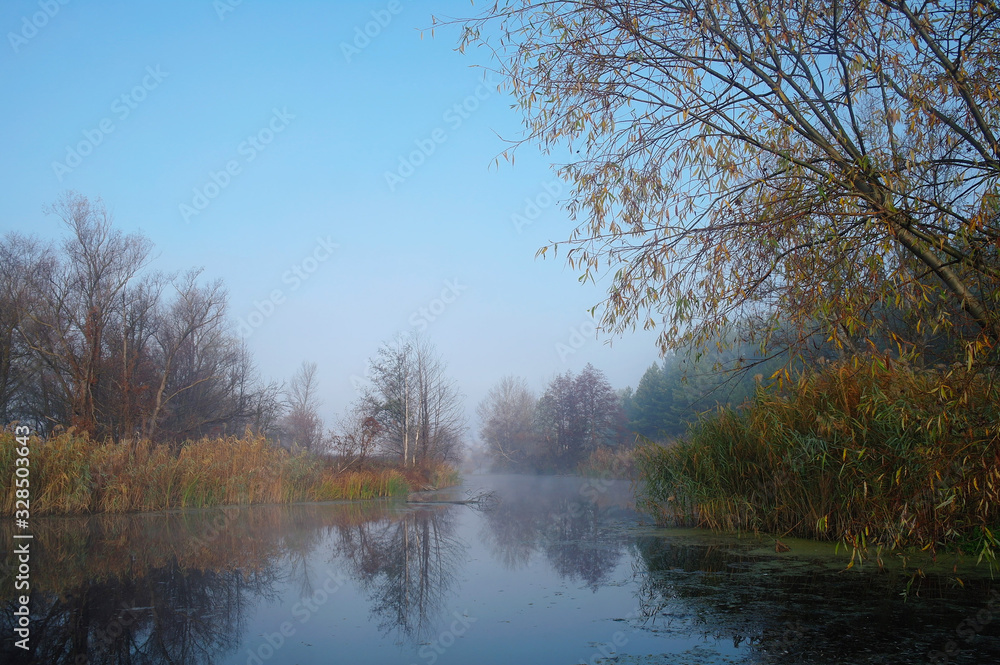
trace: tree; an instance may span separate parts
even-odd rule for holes
[[[290,446],[298,445],[308,450],[317,449],[322,440],[323,423],[318,413],[319,403],[318,392],[317,363],[304,360],[290,381],[286,396],[288,411],[283,419],[283,428]]]
[[[868,332],[881,328],[879,310],[891,305],[913,313],[912,333],[948,330],[972,364],[1000,340],[1000,149],[997,127],[1000,116],[1000,12],[994,0],[950,0],[916,5],[904,0],[740,2],[736,0],[574,0],[541,3],[511,0],[466,23],[461,47],[480,42],[492,47],[506,81],[524,112],[528,140],[548,150],[567,144],[580,155],[561,169],[573,188],[567,206],[578,225],[569,239],[568,263],[592,280],[606,267],[615,274],[602,308],[602,327],[615,332],[662,324],[661,351],[717,339],[735,320],[744,323],[745,338],[765,345],[782,320],[800,333],[790,341],[800,349],[814,330],[854,348],[867,348]],[[890,338],[902,350],[920,350],[895,330]]]
[[[122,441],[142,437],[179,443],[191,438],[228,431],[240,433],[248,426],[263,432],[273,424],[278,403],[276,384],[260,382],[246,346],[234,335],[227,319],[227,295],[221,282],[200,283],[200,269],[173,278],[145,270],[152,244],[143,235],[124,235],[114,227],[104,204],[70,192],[51,207],[70,232],[60,246],[49,246],[29,237],[9,233],[0,243],[0,415],[5,423],[15,419],[34,423],[36,430],[45,435],[57,426],[71,426],[96,437]],[[173,285],[176,296],[167,302],[163,294],[167,284]]]
[[[106,337],[122,297],[132,280],[148,261],[151,248],[150,240],[140,235],[124,235],[112,227],[112,218],[101,200],[93,201],[75,193],[68,193],[48,210],[58,215],[71,232],[63,247],[66,259],[55,272],[47,274],[35,290],[37,301],[27,314],[31,321],[28,345],[39,357],[69,410],[69,424],[88,434],[98,434],[99,411],[95,395],[101,382],[107,380]]]
[[[434,460],[453,460],[457,458],[465,428],[460,393],[454,383],[445,373],[445,366],[429,341],[418,337],[400,339],[381,345],[369,366],[373,389],[366,395],[367,407],[380,424],[382,448],[400,458],[404,465],[422,464]]]
[[[619,398],[607,380],[603,372],[588,363],[574,381],[575,398],[579,405],[580,416],[583,428],[581,446],[584,456],[601,447],[615,447],[625,439],[625,417]]]
[[[600,447],[619,445],[625,436],[624,414],[619,399],[602,373],[589,364],[576,377],[569,371],[553,378],[536,406],[536,426],[541,439],[540,448],[535,456],[536,467],[543,470],[572,471],[586,455]]]
[[[665,361],[662,366],[654,362],[641,377],[633,396],[629,426],[637,433],[650,439],[661,440],[668,436],[677,435],[680,431],[674,410],[674,397],[672,388],[668,380],[667,371],[668,365]]]
[[[536,409],[536,425],[540,439],[540,446],[534,460],[537,470],[558,471],[571,469],[581,456],[579,452],[583,433],[580,407],[574,390],[572,372],[568,371],[552,378],[538,402]]]
[[[518,469],[535,452],[536,442],[534,423],[536,399],[522,377],[506,376],[490,389],[476,409],[480,420],[480,434],[494,469]]]
[[[144,275],[131,283],[122,292],[105,335],[106,355],[104,380],[95,385],[95,399],[100,406],[102,429],[115,441],[151,436],[147,428],[156,419],[149,416],[159,395],[151,388],[157,383],[159,369],[155,351],[156,334],[162,323],[162,292],[165,280],[159,273]]]
[[[26,333],[30,325],[29,314],[36,305],[37,285],[46,281],[56,265],[51,250],[32,239],[16,234],[8,234],[0,245],[0,425],[20,418],[34,422],[36,430],[45,427],[41,412],[36,409],[32,394],[37,387],[37,378],[41,370],[37,365],[28,341],[34,336]]]
[[[152,336],[155,341],[157,379],[153,384],[151,403],[145,425],[145,437],[152,439],[157,433],[163,411],[174,400],[183,399],[183,393],[218,378],[214,372],[200,371],[190,365],[183,367],[183,361],[196,362],[199,357],[204,358],[206,349],[219,349],[227,333],[225,316],[227,312],[228,296],[220,280],[204,286],[197,284],[201,270],[190,270],[173,283],[177,296],[166,312],[161,312]],[[203,353],[192,352],[199,348]]]
[[[354,403],[347,412],[338,422],[336,428],[330,435],[333,452],[343,459],[342,469],[355,463],[363,464],[375,451],[383,427],[370,409],[369,404],[363,399]]]

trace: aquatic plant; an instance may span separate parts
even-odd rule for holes
[[[989,375],[975,374],[962,367],[922,369],[876,357],[820,366],[781,391],[761,389],[745,407],[720,409],[702,417],[684,439],[667,446],[646,444],[637,452],[642,482],[637,499],[640,507],[661,522],[693,524],[724,530],[746,530],[840,541],[857,548],[878,547],[958,548],[993,561],[1000,547],[1000,391]]]
[[[634,447],[621,446],[614,448],[602,446],[593,450],[578,466],[577,470],[581,475],[589,477],[615,478],[620,479],[634,479],[637,473],[636,458],[636,451]]]

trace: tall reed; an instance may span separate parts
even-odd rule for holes
[[[636,460],[636,450],[631,447],[621,446],[614,448],[601,446],[595,449],[578,465],[578,471],[582,476],[624,479],[634,479],[637,473]]]
[[[969,374],[959,369],[926,371],[873,358],[819,368],[782,393],[760,390],[750,405],[737,409],[723,409],[702,418],[683,440],[666,447],[646,445],[638,452],[641,480],[639,505],[663,523],[693,524],[725,530],[747,530],[841,541],[854,546],[958,548],[993,560],[1000,547],[1000,390],[989,377]]]
[[[29,446],[31,515],[98,512],[118,513],[207,506],[373,498],[406,494],[409,484],[398,470],[388,468],[339,472],[324,458],[306,453],[293,454],[268,443],[263,437],[248,434],[242,437],[206,438],[183,446],[178,452],[144,441],[125,443],[97,443],[70,430],[45,440],[33,438]],[[0,513],[14,515],[16,495],[13,482],[15,437],[10,431],[0,433]]]

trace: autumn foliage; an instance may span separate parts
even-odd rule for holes
[[[695,524],[719,529],[784,534],[845,542],[853,546],[912,547],[931,549],[946,546],[994,559],[1000,551],[1000,386],[962,368],[917,370],[900,363],[873,358],[868,361],[833,364],[809,373],[782,393],[762,391],[743,409],[726,408],[701,420],[685,439],[666,446],[650,445],[639,451],[640,466],[645,481],[641,506],[664,523]],[[946,408],[955,402],[963,409]]]

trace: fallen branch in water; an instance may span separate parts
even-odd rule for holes
[[[410,504],[426,504],[431,505],[438,504],[469,505],[481,508],[490,508],[499,503],[499,497],[495,491],[490,491],[480,490],[473,495],[470,489],[467,493],[468,498],[464,499],[437,499],[427,500],[415,499],[412,494],[408,497],[406,502]]]

